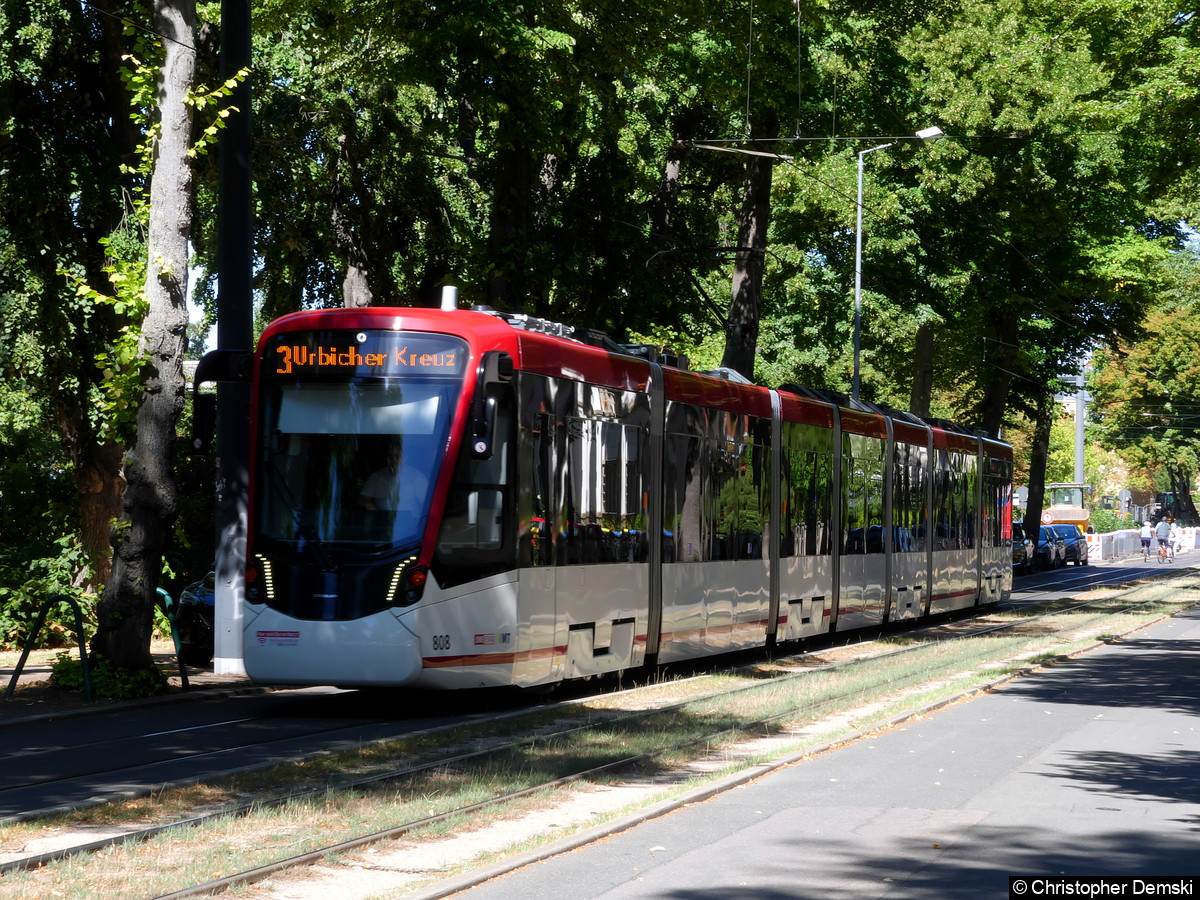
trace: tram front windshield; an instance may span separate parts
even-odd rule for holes
[[[430,499],[444,454],[451,419],[461,388],[461,359],[467,354],[459,341],[418,336],[423,359],[440,350],[451,365],[399,372],[385,363],[371,367],[366,362],[386,356],[381,352],[341,356],[353,365],[295,366],[295,359],[308,360],[303,349],[275,372],[264,370],[256,480],[256,537],[280,548],[290,546],[297,552],[344,552],[372,554],[412,550],[419,542],[428,520]],[[358,333],[357,340],[378,351],[378,333]],[[409,348],[397,333],[383,333],[379,340]],[[332,338],[319,336],[306,342],[320,350],[333,344]],[[294,351],[300,346],[293,335],[285,346]],[[336,360],[338,353],[331,349],[324,359]]]

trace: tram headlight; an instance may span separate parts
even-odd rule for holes
[[[245,574],[245,590],[247,602],[256,604],[266,603],[274,595],[273,576],[271,561],[260,555],[256,556],[247,562]]]
[[[391,584],[391,592],[392,603],[397,606],[410,606],[416,603],[421,599],[428,576],[428,569],[425,565],[399,566]]]

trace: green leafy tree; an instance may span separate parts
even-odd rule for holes
[[[57,474],[73,480],[78,499],[69,526],[86,548],[91,583],[103,583],[108,570],[110,522],[120,509],[122,445],[100,414],[106,380],[101,358],[109,352],[125,319],[112,306],[99,306],[59,272],[66,271],[88,284],[107,285],[105,239],[114,233],[129,210],[127,200],[137,180],[129,172],[140,139],[129,118],[129,94],[122,79],[128,47],[120,24],[127,4],[106,1],[92,4],[7,3],[0,7],[0,239],[0,369],[5,389],[27,391],[62,448],[39,458]],[[0,489],[5,519],[13,523],[26,515],[16,504],[20,492],[11,483]]]
[[[1142,339],[1099,355],[1089,387],[1096,399],[1092,416],[1096,434],[1103,446],[1118,450],[1137,470],[1162,473],[1163,488],[1179,494],[1184,514],[1192,521],[1198,520],[1191,489],[1200,466],[1197,450],[1200,445],[1200,364],[1195,350],[1200,339],[1200,292],[1194,260],[1187,268],[1191,291],[1196,291],[1189,302],[1169,302],[1149,317]]]

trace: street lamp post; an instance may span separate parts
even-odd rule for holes
[[[856,237],[854,303],[852,399],[857,402],[860,391],[861,297],[862,247],[863,187],[864,158],[867,154],[893,146],[896,142],[892,141],[858,152],[857,169]],[[944,135],[940,128],[934,126],[916,132],[914,136],[923,141],[936,140]]]

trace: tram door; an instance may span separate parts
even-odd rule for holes
[[[649,588],[647,559],[645,462],[649,438],[649,405],[644,394],[525,373],[520,460],[522,493],[520,512],[522,525],[520,575],[521,633],[530,635],[520,657],[531,677],[574,678],[631,668],[644,661],[645,643],[635,646],[636,636],[646,634]]]
[[[634,650],[637,636],[646,634],[649,590],[647,523],[647,461],[649,442],[649,399],[644,393],[600,385],[562,381],[557,406],[562,411],[555,443],[556,463],[554,482],[556,527],[556,607],[560,639],[565,626],[565,645],[564,677],[575,678],[619,671],[642,663],[645,651],[644,639]]]

